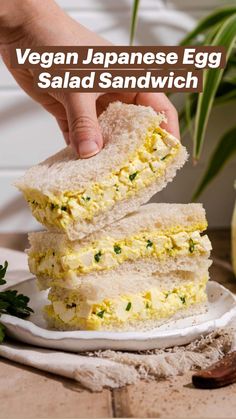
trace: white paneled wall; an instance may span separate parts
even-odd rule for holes
[[[0,232],[15,231],[28,231],[34,229],[38,226],[31,216],[24,201],[13,185],[14,180],[28,167],[60,149],[64,143],[59,130],[53,118],[44,110],[25,95],[18,87],[9,72],[5,69],[4,64],[0,61],[0,190],[1,194],[0,209]],[[219,5],[234,3],[222,0],[174,0],[170,1],[158,0],[141,0],[141,7],[137,30],[136,43],[140,45],[177,44],[184,34],[193,27],[197,19]],[[71,0],[58,0],[59,4],[73,17],[81,23],[116,44],[128,44],[129,35],[130,11],[132,0]],[[204,154],[204,158],[197,168],[193,168],[190,162],[181,172],[173,183],[157,196],[159,201],[175,202],[188,202],[195,186],[205,167],[207,157],[211,151],[215,138],[219,136],[227,126],[233,125],[234,119],[233,106],[227,106],[223,110],[217,109],[213,114],[208,132],[207,143]],[[229,224],[234,200],[233,181],[236,176],[235,166],[232,162],[219,179],[215,181],[202,198],[208,213],[210,224],[216,226],[224,226]],[[191,143],[186,139],[187,146],[191,150]]]

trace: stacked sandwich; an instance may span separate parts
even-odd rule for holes
[[[160,127],[164,117],[147,107],[123,104],[117,102],[110,105],[99,119],[105,146],[99,154],[88,160],[79,160],[70,147],[29,170],[17,185],[28,201],[34,216],[50,230],[30,234],[29,265],[31,272],[36,275],[40,289],[49,289],[49,304],[45,308],[45,314],[50,326],[62,330],[127,330],[139,327],[145,329],[156,326],[169,319],[186,316],[205,309],[206,299],[206,284],[208,279],[209,257],[211,247],[208,237],[202,234],[207,226],[204,210],[200,204],[150,204],[141,206],[173,179],[177,170],[182,167],[187,157],[186,151],[179,141]]]

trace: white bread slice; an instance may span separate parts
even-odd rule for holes
[[[152,197],[154,195],[164,189],[168,183],[172,181],[176,175],[177,170],[181,169],[186,161],[188,156],[185,148],[181,147],[179,152],[172,160],[171,164],[167,166],[163,175],[159,176],[155,183],[137,192],[135,196],[121,201],[118,201],[111,211],[103,212],[97,216],[95,216],[93,222],[89,223],[82,221],[80,223],[76,222],[68,225],[67,233],[69,238],[72,240],[83,238],[92,233],[101,230],[105,226],[109,225],[131,213],[138,210],[140,206],[148,202]]]
[[[167,274],[149,275],[143,273],[138,275],[124,273],[119,276],[114,277],[113,281],[109,280],[109,276],[103,276],[99,282],[92,279],[89,281],[84,281],[77,290],[66,290],[54,287],[50,290],[49,297],[51,301],[56,302],[57,308],[59,303],[62,316],[55,314],[54,308],[51,304],[51,316],[46,309],[46,315],[49,325],[61,330],[73,330],[80,329],[80,321],[76,320],[71,324],[68,320],[68,316],[64,317],[64,312],[70,311],[72,306],[75,305],[73,316],[84,317],[86,321],[82,329],[86,329],[88,325],[89,307],[96,307],[96,312],[98,312],[104,307],[103,302],[109,302],[113,314],[104,321],[95,322],[95,327],[101,330],[137,330],[137,328],[146,329],[159,326],[168,320],[185,317],[192,315],[195,306],[197,309],[196,314],[200,314],[204,309],[206,301],[206,293],[205,291],[206,283],[209,277],[208,272],[203,269],[196,272],[188,272],[174,271]],[[140,300],[141,296],[149,292],[154,293],[154,299],[158,298],[156,307],[158,312],[150,312],[145,310],[146,301]],[[163,312],[163,308],[166,307],[166,299],[169,293],[173,294],[168,301],[168,311]],[[131,301],[131,312],[127,313],[125,308],[128,301]],[[113,312],[116,305],[116,301],[122,304],[118,312]],[[186,300],[180,304],[179,297],[185,295]],[[159,299],[160,292],[167,296],[163,299]],[[179,304],[176,307],[176,298]],[[124,304],[121,301],[125,297]]]
[[[201,280],[204,276],[209,278],[208,269],[209,265],[209,261],[205,261],[200,265],[195,267],[195,270],[187,271],[177,267],[171,270],[163,272],[147,272],[143,270],[139,272],[125,270],[121,271],[104,272],[99,278],[95,275],[90,275],[84,280],[80,278],[77,288],[70,289],[54,286],[52,288],[54,295],[58,295],[58,299],[67,299],[71,293],[78,292],[83,299],[96,302],[108,298],[115,298],[120,295],[134,294],[140,292],[156,287],[161,290],[168,290],[190,281],[196,282]]]
[[[208,309],[207,301],[202,303],[196,304],[178,311],[172,316],[169,318],[155,319],[135,320],[128,321],[121,325],[115,327],[113,326],[105,326],[99,329],[103,331],[116,332],[120,332],[143,331],[141,332],[150,331],[150,333],[154,329],[158,328],[167,323],[178,320],[191,317],[194,319],[199,315],[207,313]],[[53,330],[66,331],[71,331],[75,330],[75,327],[67,325],[57,318],[49,317],[46,312],[44,315],[45,319],[47,322],[48,328]],[[106,347],[107,350],[109,347]]]
[[[94,277],[97,281],[106,273],[106,265],[98,272],[94,267],[90,273],[81,273],[75,268],[68,267],[66,270],[61,264],[60,260],[69,253],[71,254],[83,251],[86,248],[102,248],[104,241],[111,243],[112,247],[116,241],[134,237],[135,235],[150,234],[154,231],[161,235],[169,235],[181,232],[189,232],[202,231],[207,227],[207,223],[204,210],[201,204],[147,204],[139,209],[136,213],[131,214],[107,227],[98,232],[94,233],[82,240],[74,241],[69,241],[66,235],[49,232],[29,233],[29,240],[31,247],[27,250],[29,257],[29,265],[32,273],[37,276],[39,286],[42,290],[54,285],[66,288],[76,288],[83,281]],[[206,235],[200,240],[204,240],[204,250],[181,254],[180,252],[174,255],[168,254],[157,257],[151,254],[144,257],[130,258],[123,260],[116,266],[108,266],[109,271],[108,275],[112,276],[112,270],[122,275],[123,272],[146,272],[148,275],[156,271],[165,273],[174,270],[195,271],[203,266],[207,270],[212,263],[208,259],[210,255],[210,242]],[[35,262],[38,254],[44,257],[45,263],[48,256],[48,252],[55,255],[48,262],[46,269],[38,266]],[[58,277],[58,269],[64,271],[63,275]]]
[[[78,192],[95,182],[100,182],[115,169],[120,169],[129,163],[129,157],[142,146],[148,130],[157,128],[164,119],[162,114],[157,115],[151,107],[123,104],[119,101],[109,105],[106,111],[99,117],[99,121],[105,145],[102,151],[91,159],[78,159],[72,149],[68,147],[41,163],[28,170],[23,177],[16,182],[16,186],[24,193],[30,190],[38,192],[49,197],[53,195],[57,196],[66,191]],[[163,189],[174,177],[178,169],[182,167],[187,158],[186,149],[171,134],[166,133],[169,140],[179,145],[179,150],[157,179],[151,185],[136,192],[132,197],[115,202],[113,208],[97,213],[90,222],[83,219],[72,220],[65,228],[65,232],[71,240],[79,239],[113,222],[138,209],[141,204],[145,203],[157,192]],[[56,231],[60,231],[59,227],[52,227]]]
[[[161,122],[166,118],[161,114],[156,114],[151,107],[122,104],[121,102],[114,102],[100,115],[99,120],[105,146],[100,153],[89,159],[79,159],[71,147],[67,147],[41,163],[28,170],[23,177],[16,182],[17,187],[22,190],[28,189],[37,189],[43,193],[62,192],[66,190],[78,191],[91,182],[100,180],[114,169],[119,167],[128,161],[128,156],[143,144],[144,137],[149,128],[159,126]]]
[[[34,232],[28,234],[29,242],[31,247],[28,251],[37,252],[42,252],[48,249],[52,249],[62,253],[68,248],[78,250],[82,246],[86,246],[93,241],[99,240],[106,236],[119,240],[132,235],[146,231],[158,230],[161,233],[170,232],[176,233],[180,231],[190,231],[198,230],[202,232],[207,228],[207,223],[205,211],[201,203],[182,204],[156,203],[150,203],[140,207],[139,210],[128,215],[122,219],[95,232],[86,237],[82,240],[70,241],[65,234],[59,234],[47,231]]]
[[[134,261],[126,261],[115,269],[109,270],[108,271],[94,272],[84,275],[79,275],[73,274],[69,276],[65,276],[64,278],[54,278],[47,276],[36,275],[37,279],[37,285],[39,290],[45,290],[52,287],[57,287],[65,290],[75,290],[82,285],[80,284],[94,282],[99,284],[108,278],[110,286],[106,289],[110,292],[117,287],[115,286],[120,282],[116,279],[119,277],[124,279],[124,273],[129,276],[129,281],[131,277],[137,277],[141,275],[154,276],[160,276],[164,275],[168,276],[170,272],[176,271],[177,272],[196,273],[199,271],[207,271],[213,262],[206,256],[179,256],[174,258],[169,257],[161,260],[156,260],[153,258],[145,259],[141,259]],[[124,283],[124,287],[132,286],[132,283],[128,284]]]

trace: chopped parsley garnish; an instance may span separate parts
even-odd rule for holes
[[[185,296],[181,296],[179,297],[182,303],[185,304],[186,302],[186,297]]]
[[[23,294],[19,294],[17,290],[8,290],[10,289],[0,292],[0,314],[9,314],[21,318],[26,318],[34,311],[28,306],[29,298]],[[4,265],[0,265],[0,285],[6,284],[6,280],[4,279],[8,266],[7,260]],[[0,342],[2,342],[5,336],[5,330],[4,326],[0,324]]]
[[[150,303],[147,302],[145,306],[147,310],[148,309],[151,307]]]
[[[86,197],[82,196],[81,198],[85,201],[87,202],[91,200],[91,197],[87,196]]]
[[[67,309],[72,308],[76,307],[76,304],[75,303],[70,303],[72,304],[66,304],[66,308],[69,308]]]
[[[0,295],[0,312],[6,314],[10,314],[17,317],[24,318],[28,317],[33,310],[32,309],[28,307],[29,297],[25,296],[22,294],[18,294],[18,291],[14,290],[6,290],[5,292],[1,292]]]
[[[59,205],[52,203],[50,205],[51,210],[58,209],[59,207]]]
[[[149,163],[149,167],[153,173],[155,173],[155,169],[154,171],[153,167],[151,163]]]
[[[100,261],[102,254],[100,250],[99,252],[94,255],[94,258],[97,263]]]
[[[168,156],[169,158],[170,154],[168,154],[160,159],[162,160],[160,161],[164,161]]]
[[[120,254],[122,250],[121,251],[121,247],[118,245],[114,245],[114,251],[116,254]]]
[[[101,318],[103,318],[105,311],[106,310],[101,310],[100,312],[96,313],[97,316]]]
[[[193,253],[195,248],[195,244],[193,240],[190,238],[189,241],[189,252],[192,253]]]
[[[173,254],[174,247],[170,248],[167,248],[166,251],[168,254],[168,255],[172,256]]]
[[[132,305],[131,302],[128,302],[128,303],[126,307],[126,311],[130,311]]]
[[[129,177],[130,181],[133,181],[136,177],[138,173],[139,172],[135,172],[129,175]]]
[[[0,265],[0,285],[2,285],[6,284],[6,280],[4,280],[5,275],[8,267],[8,263],[6,260],[3,267],[3,265]]]
[[[153,242],[152,241],[148,239],[147,242],[146,248],[149,248],[153,246]]]
[[[116,183],[114,186],[115,186],[116,191],[119,191],[119,187]]]
[[[166,292],[165,293],[165,297],[167,300],[168,296],[172,293],[169,291],[168,291]]]
[[[63,211],[67,211],[67,206],[61,206],[61,210]]]
[[[5,335],[5,328],[0,322],[0,343],[3,342]]]

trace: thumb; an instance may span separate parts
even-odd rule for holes
[[[69,128],[69,137],[71,146],[72,146],[81,158],[87,158],[97,154],[101,150],[103,143],[102,137],[97,117],[96,108],[96,96],[87,93],[83,94],[74,93],[69,95],[66,104],[66,109]]]

